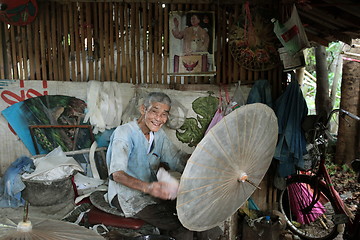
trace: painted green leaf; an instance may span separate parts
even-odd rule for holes
[[[211,96],[197,98],[193,101],[192,106],[193,111],[197,114],[196,119],[192,117],[193,118],[187,118],[181,128],[176,131],[176,135],[179,140],[184,143],[188,143],[188,147],[194,147],[200,142],[204,135],[217,109],[218,105],[218,98]]]

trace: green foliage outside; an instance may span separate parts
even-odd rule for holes
[[[335,73],[335,69],[334,64],[336,64],[336,59],[341,52],[342,44],[339,42],[331,42],[326,49],[327,54],[328,76],[330,89],[329,90],[329,95],[330,93],[332,84],[333,84]],[[315,114],[315,102],[316,86],[316,82],[313,82],[309,79],[305,79],[302,89],[309,109],[309,113]],[[310,48],[305,50],[305,58],[306,64],[305,68],[312,76],[316,78],[316,69],[315,48]],[[340,103],[340,94],[341,80],[338,84],[336,94],[336,99],[335,103],[334,108],[338,108]]]

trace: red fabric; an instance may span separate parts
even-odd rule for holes
[[[87,213],[88,223],[93,224],[103,224],[106,226],[111,226],[116,227],[133,229],[137,229],[141,228],[144,224],[145,223],[143,220],[131,218],[127,218],[114,215],[104,212],[94,207]]]
[[[26,25],[32,22],[36,17],[38,10],[38,6],[36,0],[0,0],[0,4],[4,4],[7,6],[5,10],[1,11],[0,12],[0,20],[5,22],[11,25],[21,26]]]

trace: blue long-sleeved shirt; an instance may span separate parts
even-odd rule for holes
[[[117,171],[123,171],[131,176],[146,182],[152,182],[157,180],[156,175],[160,162],[167,164],[171,170],[182,172],[184,168],[183,160],[185,156],[171,141],[162,129],[154,133],[154,139],[151,146],[138,125],[135,121],[117,127],[111,137],[106,158],[109,175]],[[148,205],[156,203],[156,199],[139,191],[127,187],[111,180],[109,182],[107,197],[108,202],[111,203],[112,199],[117,195],[121,207],[126,217],[133,216]]]

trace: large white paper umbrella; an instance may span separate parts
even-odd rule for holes
[[[273,157],[277,141],[278,131],[277,119],[272,109],[264,104],[256,103],[240,107],[226,116],[210,130],[196,147],[186,166],[181,178],[177,200],[177,212],[182,225],[193,231],[203,231],[217,226],[238,210],[257,188],[269,167]]]
[[[90,240],[101,240],[105,239],[94,231],[78,225],[72,223],[56,220],[33,218],[24,222],[23,222],[21,218],[0,218],[0,240]]]

